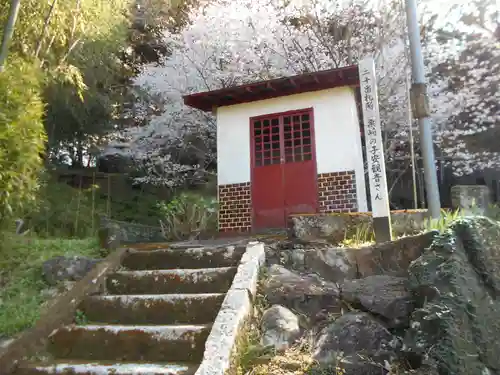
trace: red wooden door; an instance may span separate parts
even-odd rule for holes
[[[312,110],[282,116],[285,160],[282,165],[283,171],[283,180],[285,203],[285,218],[292,214],[311,213],[316,213],[318,202],[317,187],[316,164],[313,150],[312,117]]]
[[[316,170],[314,153],[312,109],[287,113],[268,115],[251,119],[252,175],[252,191],[253,223],[254,229],[277,228],[286,228],[286,219],[289,214],[304,213],[315,213],[317,209],[317,197]]]

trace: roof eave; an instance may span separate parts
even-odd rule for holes
[[[226,106],[240,104],[286,96],[294,95],[302,93],[318,91],[337,87],[354,86],[359,86],[359,74],[356,65],[343,68],[328,70],[271,80],[252,83],[234,87],[192,94],[183,96],[184,104],[197,109],[207,112],[212,111],[214,107]]]

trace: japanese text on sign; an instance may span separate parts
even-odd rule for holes
[[[374,217],[389,216],[389,208],[386,177],[385,174],[385,164],[383,150],[378,103],[376,79],[373,59],[369,58],[360,61],[359,68],[361,94],[363,109],[363,115],[365,134],[365,141],[366,153],[368,161],[370,191],[373,215]]]

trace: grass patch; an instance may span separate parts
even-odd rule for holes
[[[442,209],[441,212],[440,217],[436,219],[429,218],[424,221],[424,227],[425,231],[437,230],[442,234],[452,222],[464,216],[464,211],[461,209],[452,210]]]
[[[371,223],[360,223],[356,228],[349,236],[346,231],[343,242],[339,245],[342,247],[359,247],[371,245],[375,242],[375,234],[373,229]]]
[[[376,242],[375,234],[372,223],[361,223],[356,226],[355,230],[348,234],[346,231],[344,239],[339,245],[341,247],[358,248],[375,244]],[[394,240],[407,236],[404,234],[398,235],[393,229],[392,234],[393,241]]]
[[[256,296],[255,297],[252,315],[245,330],[239,339],[238,346],[238,352],[236,360],[236,375],[242,375],[253,374],[253,369],[256,364],[260,362],[266,362],[274,355],[274,351],[264,347],[260,343],[261,334],[260,329],[260,325],[263,313],[270,306],[263,291],[263,288],[269,276],[265,267],[260,270]]]
[[[33,325],[39,317],[45,299],[41,293],[43,289],[47,288],[47,284],[43,281],[41,267],[44,261],[56,256],[67,255],[67,256],[78,255],[93,257],[99,257],[99,247],[96,239],[43,239],[26,236],[17,236],[7,233],[0,233],[0,239],[1,243],[0,248],[0,335],[9,337]]]
[[[361,223],[350,233],[345,232],[344,240],[340,243],[340,247],[358,248],[371,245],[375,243],[375,234],[371,223]],[[454,221],[466,215],[462,209],[451,210],[449,209],[442,209],[440,217],[436,219],[428,218],[424,220],[421,233],[433,230],[437,230],[441,233],[445,231],[448,226]],[[500,209],[495,206],[490,206],[485,216],[494,217],[500,217]],[[406,234],[397,235],[395,231],[393,231],[393,240],[394,240],[406,237]],[[396,211],[391,211],[391,213],[398,212]]]
[[[308,346],[304,341],[294,346],[282,353],[274,353],[263,356],[262,355],[253,359],[251,368],[246,372],[239,373],[242,375],[296,375],[313,374],[314,361],[310,355]]]
[[[321,368],[313,358],[311,346],[311,338],[303,338],[284,352],[277,352],[271,349],[262,347],[259,343],[260,337],[259,331],[251,328],[243,343],[240,360],[240,365],[238,368],[237,375],[345,375],[345,371],[341,365],[334,365],[327,368]]]

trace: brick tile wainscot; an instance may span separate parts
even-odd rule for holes
[[[355,171],[344,171],[342,172],[336,172],[320,174],[318,176],[318,183],[319,205],[320,213],[345,212],[358,212],[357,203],[356,190]]]
[[[250,182],[245,183],[220,185],[218,188],[219,196],[219,231],[224,232],[251,232],[252,220],[251,195]]]

